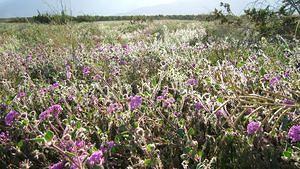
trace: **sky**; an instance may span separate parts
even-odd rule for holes
[[[93,15],[137,15],[172,14],[200,14],[207,13],[211,12],[214,8],[218,8],[221,1],[230,3],[234,12],[240,14],[249,4],[255,0],[62,0],[67,7],[67,10],[73,15],[82,15],[86,14]],[[58,2],[61,0],[0,0],[0,18],[29,16],[36,15],[38,11],[43,12],[53,12],[58,11],[61,9]]]

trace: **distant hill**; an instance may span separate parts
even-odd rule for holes
[[[248,3],[254,1],[252,0],[185,0],[174,0],[173,2],[169,1],[169,4],[165,4],[152,6],[143,2],[150,2],[150,0],[84,0],[64,0],[67,4],[69,12],[72,7],[72,15],[82,15],[86,14],[91,15],[157,15],[161,14],[166,15],[170,15],[177,14],[175,15],[196,14],[206,14],[214,10],[214,8],[218,8],[221,1],[230,3],[234,12],[240,14],[247,5]],[[44,12],[58,12],[61,8],[59,4],[59,0],[0,0],[0,18],[17,17],[27,17],[32,16],[37,14],[37,11]],[[157,0],[155,0],[155,2],[160,2]],[[162,3],[165,1],[161,1]]]
[[[220,4],[221,1],[224,2],[228,2],[231,4],[233,12],[240,15],[251,0],[211,0],[209,2],[206,0],[178,0],[178,1],[168,4],[159,5],[148,7],[139,8],[126,13],[122,13],[119,15],[157,15],[161,14],[166,15],[171,15],[178,14],[176,15],[197,14],[206,14],[212,12],[215,8],[219,8]]]
[[[180,0],[174,3],[159,5],[148,7],[139,8],[129,12],[121,14],[122,15],[157,15],[161,14],[166,15],[171,15],[175,14],[180,15],[191,14],[208,13],[212,11],[213,9],[219,5],[218,1],[211,2],[209,3],[208,4],[206,0]]]

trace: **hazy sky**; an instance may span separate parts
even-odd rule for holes
[[[249,3],[256,0],[62,0],[67,7],[69,12],[71,10],[73,15],[81,15],[85,14],[96,15],[102,15],[137,14],[159,14],[157,13],[166,14],[188,14],[203,13],[207,13],[215,8],[218,8],[221,1],[230,3],[234,12],[241,13]],[[34,15],[38,12],[36,11],[47,12],[61,9],[58,2],[61,0],[0,0],[0,17],[30,16]]]

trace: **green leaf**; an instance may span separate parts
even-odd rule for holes
[[[191,127],[188,131],[188,134],[191,136],[195,135],[196,131],[192,128]]]
[[[287,150],[283,152],[283,156],[289,159],[293,156],[292,155],[293,150],[290,148],[287,149]]]
[[[146,159],[145,158],[144,163],[146,167],[150,167],[152,165],[153,161],[150,159]]]
[[[21,122],[23,126],[28,126],[29,122],[29,120],[22,120]]]
[[[262,76],[266,74],[266,72],[264,68],[262,67],[260,70],[260,75]]]
[[[237,66],[239,68],[240,68],[246,64],[244,63],[246,62],[242,61],[238,63]]]
[[[23,147],[24,143],[22,140],[18,142],[17,145],[17,146],[19,149]]]
[[[150,152],[154,149],[155,149],[155,145],[153,144],[148,144],[146,147],[147,151]]]
[[[184,149],[184,153],[188,154],[189,153],[193,150],[191,147],[185,147]]]
[[[178,135],[183,138],[185,137],[185,133],[183,129],[178,129],[177,132]]]
[[[111,150],[112,153],[117,153],[117,148],[116,147],[112,147]]]
[[[51,131],[49,130],[45,133],[44,138],[47,142],[49,142],[53,139],[54,135],[55,134]]]
[[[203,152],[199,150],[197,153],[198,156],[201,157],[203,156]]]
[[[76,127],[78,129],[80,129],[82,126],[81,122],[77,122]]]
[[[40,137],[36,137],[38,138],[34,138],[33,141],[40,143],[44,143],[45,141],[45,139]]]
[[[216,99],[218,100],[217,101],[221,103],[225,102],[224,101],[224,99],[220,97]]]

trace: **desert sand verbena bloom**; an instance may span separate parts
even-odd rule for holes
[[[18,115],[19,117],[19,113],[16,111],[13,110],[11,111],[6,115],[5,120],[5,124],[9,126],[11,126],[17,117]]]
[[[45,120],[49,117],[51,116],[51,114],[55,117],[57,117],[59,113],[61,113],[63,109],[60,105],[56,104],[58,105],[54,105],[50,107],[39,115],[39,117],[40,121],[44,121]]]
[[[291,142],[299,142],[300,140],[300,125],[295,125],[291,127],[288,133],[288,137],[293,141]]]
[[[259,122],[251,121],[247,126],[247,132],[249,135],[253,135],[254,134],[258,131],[260,130],[260,123]]]
[[[142,102],[142,97],[140,96],[132,96],[130,99],[130,103],[129,107],[130,105],[130,110],[134,110],[141,106]]]

